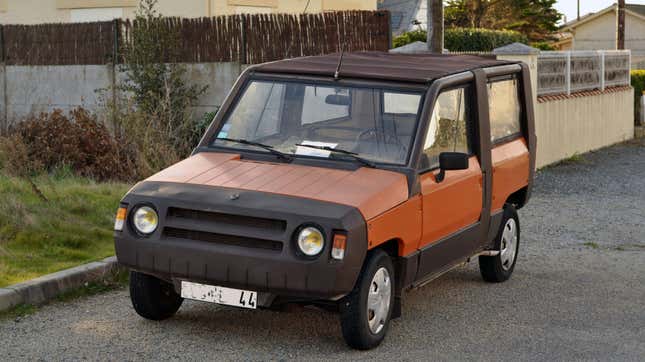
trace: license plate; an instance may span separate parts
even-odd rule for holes
[[[244,308],[253,309],[257,309],[257,292],[253,291],[242,290],[216,286],[207,285],[185,281],[181,281],[181,298],[214,303]]]

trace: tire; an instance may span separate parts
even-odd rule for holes
[[[160,321],[172,317],[178,310],[184,300],[175,291],[173,285],[157,278],[149,275],[131,271],[130,274],[130,295],[133,307],[138,314],[142,317],[151,320]]]
[[[493,256],[479,256],[479,263],[481,275],[485,281],[495,283],[503,282],[509,279],[513,272],[517,259],[520,243],[520,227],[519,218],[514,206],[510,204],[506,204],[504,208],[503,217],[500,228],[496,237],[494,246],[494,250],[499,250],[500,254]]]
[[[353,291],[343,299],[341,311],[341,324],[343,337],[348,345],[354,349],[365,350],[377,347],[384,339],[390,322],[394,305],[395,287],[395,275],[392,261],[388,254],[381,250],[377,250],[369,254]],[[377,306],[375,310],[368,307],[368,301],[374,301],[373,306]],[[368,294],[372,294],[372,298],[368,298]]]

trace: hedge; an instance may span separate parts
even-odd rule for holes
[[[506,30],[495,30],[475,28],[451,28],[445,30],[445,48],[451,51],[472,51],[489,52],[496,48],[516,42],[524,43],[528,43],[528,38],[519,32]],[[394,38],[393,43],[394,47],[399,47],[417,41],[426,41],[427,33],[421,29],[415,31],[407,32]]]
[[[636,124],[640,124],[640,101],[644,91],[645,91],[645,70],[631,70],[631,84],[634,89],[635,101],[635,105],[634,109],[635,115],[635,120]]]

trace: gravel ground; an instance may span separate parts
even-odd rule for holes
[[[506,283],[493,285],[482,282],[475,262],[453,271],[422,288],[405,294],[402,318],[393,321],[388,337],[378,349],[366,352],[352,351],[343,344],[337,315],[307,308],[287,313],[267,311],[248,311],[187,301],[175,318],[161,323],[146,321],[136,316],[130,305],[127,291],[121,290],[68,303],[45,306],[38,313],[16,320],[0,320],[0,359],[99,360],[258,360],[277,359],[328,360],[372,360],[645,360],[645,140],[617,146],[584,156],[583,161],[548,168],[539,172],[533,199],[520,213],[523,228],[520,254],[513,278]]]

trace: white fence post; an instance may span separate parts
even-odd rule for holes
[[[605,89],[605,51],[600,51],[600,88],[603,92]]]
[[[571,94],[571,53],[569,50],[566,54],[566,69],[565,73],[566,81],[566,94],[569,95]]]

